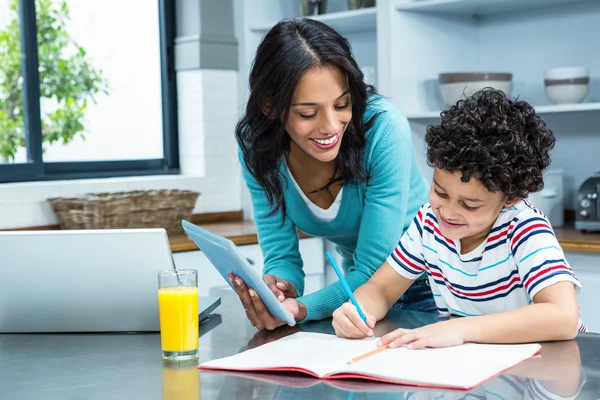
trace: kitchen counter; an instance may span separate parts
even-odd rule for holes
[[[193,221],[204,228],[231,239],[236,245],[250,244],[254,244],[258,243],[256,232],[256,227],[253,221],[243,220],[230,220],[226,221],[214,222]],[[575,229],[573,224],[568,224],[562,227],[558,227],[554,229],[560,244],[565,251],[596,252],[600,253],[600,232],[595,232],[583,233]],[[170,237],[172,251],[175,252],[197,250],[196,245],[185,235],[178,235]],[[309,236],[301,232],[298,233],[301,238]]]
[[[237,245],[254,244],[258,243],[256,227],[253,221],[247,220],[240,220],[236,221],[217,222],[207,223],[197,223],[201,227],[228,238]],[[196,250],[198,249],[194,242],[185,234],[175,235],[170,236],[171,248],[173,252]],[[299,238],[307,238],[310,237],[302,232],[298,231]]]
[[[243,220],[243,213],[240,211],[229,212],[198,214],[193,215],[190,221],[204,228],[226,237],[233,241],[237,245],[254,244],[258,243],[256,227],[253,221],[249,220]],[[583,233],[575,229],[573,224],[571,223],[561,227],[554,228],[557,237],[561,245],[565,251],[570,251],[600,253],[600,232],[595,232]],[[185,234],[170,235],[171,248],[173,252],[179,252],[199,250],[192,240]],[[46,230],[59,229],[58,225],[24,228],[17,230]],[[299,238],[308,238],[310,236],[302,232],[298,231]]]
[[[555,233],[564,251],[596,252],[600,252],[600,232],[588,232],[584,233],[575,229],[573,223],[560,227],[554,228]]]
[[[575,398],[600,399],[600,334],[582,333],[574,340],[561,342],[545,343],[541,357],[535,357],[520,364],[501,375],[467,392],[373,383],[357,380],[346,380],[329,383],[299,374],[249,374],[239,375],[223,372],[197,371],[195,363],[162,363],[160,353],[160,335],[156,333],[134,334],[0,334],[0,391],[2,399],[89,399],[165,400],[258,399],[377,399],[400,398],[436,399],[441,398],[472,398],[485,399],[542,398],[546,399]],[[272,332],[258,331],[250,325],[235,293],[229,289],[215,291],[212,295],[222,296],[222,303],[214,312],[213,318],[219,317],[218,324],[200,326],[200,362],[231,355],[258,346],[300,330],[333,334],[330,320],[304,324],[294,327],[283,327]],[[375,327],[375,334],[379,336],[397,327],[412,328],[435,322],[438,318],[436,313],[426,313],[403,310],[393,310]]]

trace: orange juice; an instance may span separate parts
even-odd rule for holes
[[[188,287],[180,286],[174,287],[162,288],[158,290],[159,302],[160,323],[162,348],[163,352],[186,352],[193,351],[198,349],[198,289],[195,287]]]

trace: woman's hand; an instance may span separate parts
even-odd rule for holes
[[[297,290],[294,284],[288,281],[280,279],[275,276],[270,274],[263,275],[263,280],[279,300],[282,302],[287,298],[296,298],[298,295]]]
[[[271,315],[264,303],[256,291],[249,288],[240,277],[229,274],[228,276],[232,283],[241,301],[247,316],[253,326],[259,330],[263,329],[272,330],[286,323]],[[306,316],[306,309],[303,304],[290,297],[285,297],[286,294],[292,294],[297,295],[296,286],[287,281],[281,280],[271,275],[265,275],[264,280],[274,293],[282,302],[284,307],[289,311],[297,322]],[[283,300],[279,297],[283,295]]]
[[[362,309],[367,319],[367,323],[364,322],[360,316],[355,306],[351,302],[347,302],[334,311],[332,324],[337,336],[347,338],[360,339],[358,338],[372,337],[376,321],[374,317],[367,313],[365,309],[361,306]]]
[[[383,346],[388,345],[392,348],[399,347],[405,345],[410,349],[419,349],[427,347],[437,348],[455,346],[463,344],[465,335],[466,325],[465,323],[468,317],[464,317],[436,323],[415,329],[404,329],[400,328],[382,336],[379,346]]]

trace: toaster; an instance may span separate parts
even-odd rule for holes
[[[585,180],[579,189],[578,193],[576,215],[575,228],[582,231],[600,231],[600,170]]]

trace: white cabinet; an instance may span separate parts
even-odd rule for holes
[[[597,309],[600,304],[600,254],[593,253],[573,252],[565,252],[567,260],[583,287],[582,291],[577,295],[581,313],[581,317],[590,332],[600,333],[600,314]]]
[[[509,72],[513,74],[513,95],[529,102],[545,120],[556,136],[557,143],[552,155],[552,168],[564,169],[564,206],[569,209],[575,208],[575,194],[582,181],[598,169],[596,149],[600,148],[600,138],[597,127],[600,122],[600,86],[596,83],[600,73],[600,52],[589,50],[597,47],[597,39],[600,35],[600,2],[585,0],[548,0],[544,1],[520,0],[429,0],[425,1],[403,0],[391,0],[392,11],[385,20],[389,25],[390,51],[389,62],[379,67],[387,70],[381,73],[379,89],[388,96],[405,112],[411,123],[416,154],[420,168],[428,179],[432,171],[425,161],[424,138],[426,126],[438,122],[440,112],[444,107],[437,81],[439,72]],[[544,70],[564,66],[584,66],[589,68],[591,82],[588,96],[582,104],[554,105],[546,98],[544,87]]]
[[[303,267],[305,274],[310,275],[318,274],[321,275],[324,273],[325,258],[324,260],[324,246],[323,239],[317,238],[308,238],[299,240],[299,248],[301,256],[303,260]]]
[[[544,69],[568,65],[582,65],[590,68],[593,75],[600,67],[600,55],[588,49],[596,47],[596,39],[600,33],[600,7],[598,2],[579,0],[518,1],[512,0],[479,1],[473,0],[458,0],[451,2],[440,0],[417,1],[409,0],[398,0],[392,3],[396,11],[390,14],[390,34],[395,40],[394,47],[397,52],[391,59],[391,92],[410,117],[427,116],[428,112],[438,112],[443,106],[437,85],[438,73],[463,71],[512,72],[514,87],[513,93],[539,107],[541,112],[547,114],[578,110],[585,111],[600,109],[599,93],[591,93],[582,105],[552,106],[544,92]]]
[[[600,33],[600,1],[589,0],[377,0],[376,7],[344,12],[346,1],[328,0],[328,14],[311,17],[327,23],[349,39],[359,66],[376,68],[376,89],[403,110],[411,123],[415,153],[421,170],[428,179],[432,171],[425,161],[424,138],[426,126],[436,121],[444,105],[437,84],[438,74],[442,72],[513,72],[514,94],[533,104],[558,138],[551,167],[564,169],[564,199],[566,208],[574,209],[576,191],[583,180],[597,170],[597,150],[600,146],[600,137],[597,133],[600,122],[600,52],[595,51]],[[243,109],[248,96],[248,73],[256,48],[266,31],[282,18],[301,17],[299,1],[264,0],[250,1],[236,0],[238,36],[240,40],[239,107]],[[544,70],[561,66],[585,66],[589,68],[591,80],[589,94],[582,104],[566,105],[552,105],[544,94]]]
[[[173,254],[173,258],[177,269],[194,269],[198,270],[198,278],[199,296],[206,296],[210,294],[210,289],[226,285],[226,283],[218,272],[211,264],[204,254],[200,251],[194,251],[178,252]]]
[[[324,255],[325,255],[324,240],[317,238],[301,239],[300,242],[299,249],[303,260],[303,268],[306,275],[305,278],[305,285],[304,294],[312,293],[321,289],[325,286],[325,267],[326,263]]]
[[[238,246],[240,253],[244,256],[257,272],[261,273],[263,269],[263,258],[261,250],[259,244],[253,244],[251,245],[246,245]]]
[[[213,289],[227,286],[227,284],[215,268],[210,263],[206,257],[202,252],[198,251],[178,252],[173,255],[174,261],[178,269],[198,269],[199,291],[199,295],[209,295],[212,288]],[[324,253],[323,240],[318,238],[308,238],[300,240],[300,252],[304,262],[304,270],[306,275],[305,282],[305,294],[321,289],[324,282]],[[262,253],[258,244],[237,246],[240,251],[258,273],[262,275],[263,263],[263,258]]]

